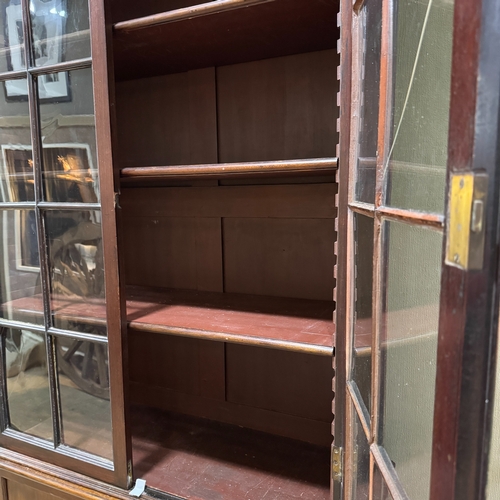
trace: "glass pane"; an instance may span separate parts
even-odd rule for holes
[[[387,204],[392,206],[443,213],[444,203],[450,92],[450,83],[452,44],[453,0],[402,0],[397,3],[395,22],[394,95],[393,128],[390,154]]]
[[[403,486],[412,500],[427,500],[429,496],[435,384],[440,287],[442,244],[443,240],[442,233],[431,229],[395,222],[385,221],[383,227],[387,257],[384,271],[386,296],[385,332],[381,347],[382,365],[381,440],[394,465]]]
[[[23,70],[26,66],[22,13],[21,0],[7,0],[2,3],[0,11],[0,21],[2,28],[0,31],[0,72]]]
[[[355,191],[357,200],[373,204],[375,199],[375,170],[376,166],[379,100],[381,29],[381,19],[382,13],[381,0],[371,0],[363,7],[364,25],[364,37],[362,49],[364,55],[362,77],[360,81],[361,103],[359,131],[358,173]]]
[[[34,181],[31,142],[27,83],[25,79],[13,80],[0,83],[4,88],[0,95],[0,145],[2,150],[0,156],[0,201],[11,202],[17,202],[34,201]]]
[[[353,411],[355,415],[354,434],[354,457],[353,464],[354,468],[353,473],[353,484],[354,490],[352,496],[353,500],[369,500],[370,459],[370,455],[368,442],[361,424],[361,422],[356,412],[353,407]]]
[[[5,358],[7,394],[11,428],[49,441],[53,441],[53,432],[49,384],[47,369],[46,347],[44,335],[26,330],[2,328],[5,339]]]
[[[371,405],[371,353],[372,331],[372,290],[373,268],[373,230],[374,222],[372,218],[356,213],[354,214],[355,236],[356,240],[355,247],[355,308],[354,331],[353,370],[352,376],[359,389],[366,406],[370,411]]]
[[[40,115],[42,132],[44,195],[46,201],[61,202],[77,202],[94,203],[99,201],[99,192],[96,150],[94,109],[93,104],[92,73],[90,68],[75,71],[49,74],[39,77],[38,82],[40,101]]]
[[[108,353],[106,345],[73,339],[56,339],[57,360],[58,364],[62,417],[63,444],[112,460],[112,437],[111,414],[109,396]]]
[[[30,210],[0,210],[0,233],[2,237],[0,251],[0,304],[0,317],[8,319],[37,324],[44,324],[43,307],[41,296],[41,284],[39,267],[38,241],[36,227],[35,211]]]
[[[495,384],[493,405],[492,428],[490,442],[488,473],[486,493],[486,500],[497,500],[500,496],[500,341],[497,345],[497,355],[495,379]]]
[[[393,500],[393,498],[389,491],[389,490],[377,464],[375,463],[374,467],[373,496],[373,500]]]
[[[49,267],[51,283],[51,305],[53,325],[62,329],[106,335],[104,280],[104,274],[102,248],[101,215],[100,211],[47,211],[45,217],[49,256]]]
[[[87,0],[30,0],[30,7],[32,23],[32,32],[36,66],[44,66],[82,58],[89,57],[91,52],[90,47],[89,12]]]

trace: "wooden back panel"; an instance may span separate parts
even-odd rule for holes
[[[150,286],[303,298],[311,299],[332,300],[333,288],[333,244],[335,239],[334,224],[336,183],[312,184],[175,188],[146,188],[124,189],[120,202],[123,209],[123,224],[126,279],[128,284]]]

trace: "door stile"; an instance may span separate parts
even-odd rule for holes
[[[431,500],[446,499],[484,498],[488,437],[488,413],[491,409],[487,402],[491,376],[491,358],[498,327],[498,295],[496,283],[497,278],[499,229],[498,225],[499,171],[498,133],[500,72],[495,58],[500,46],[498,28],[500,9],[496,1],[480,1],[455,0],[455,8],[447,178],[447,187],[449,191],[451,175],[458,173],[482,173],[489,177],[488,196],[485,209],[485,246],[482,269],[474,271],[447,264],[443,265],[436,386],[431,484]]]
[[[91,0],[90,7],[92,61],[96,126],[96,141],[101,175],[100,179],[102,192],[109,195],[102,197],[103,256],[105,264],[106,312],[108,322],[110,395],[112,420],[113,450],[116,479],[115,484],[127,490],[131,485],[132,477],[132,454],[130,428],[127,424],[128,403],[127,392],[124,381],[128,380],[127,351],[127,332],[125,290],[120,281],[120,263],[118,248],[119,207],[118,203],[119,183],[119,167],[116,161],[116,122],[114,100],[114,71],[112,53],[112,31],[111,18],[103,0]]]
[[[352,0],[340,0],[340,38],[338,45],[340,52],[340,64],[339,68],[340,88],[339,147],[337,155],[339,159],[338,180],[339,191],[337,195],[338,221],[336,251],[337,264],[336,297],[336,326],[335,355],[334,361],[335,375],[334,385],[335,389],[334,445],[344,449],[347,442],[346,435],[348,431],[345,427],[347,405],[351,403],[346,389],[346,359],[344,355],[350,332],[346,329],[347,323],[347,308],[348,298],[345,292],[347,283],[349,279],[348,263],[348,214],[349,164],[351,109],[351,54],[352,35],[350,27],[352,26]],[[332,481],[332,495],[335,500],[343,498],[343,481]],[[344,164],[341,158],[346,159]]]

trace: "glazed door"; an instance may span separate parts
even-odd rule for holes
[[[344,457],[343,472],[337,475],[336,497],[346,499],[429,499],[476,498],[479,469],[472,470],[480,461],[483,410],[486,388],[487,344],[494,329],[497,220],[498,204],[496,158],[498,106],[498,71],[484,72],[484,80],[476,78],[490,53],[478,41],[488,30],[481,23],[481,8],[495,10],[494,2],[470,2],[459,0],[367,0],[354,3],[342,2],[342,79],[351,72],[350,85],[344,81],[341,93],[341,179],[339,235],[338,326],[337,357],[337,387],[343,387],[344,414],[337,415],[336,443]],[[476,426],[466,437],[466,424]],[[466,442],[469,457],[460,452]]]
[[[0,141],[2,149],[0,164],[0,279],[0,325],[2,354],[0,358],[0,446],[125,487],[129,485],[129,447],[125,431],[122,354],[122,310],[118,282],[113,168],[110,147],[110,125],[105,52],[103,2],[82,0],[23,0],[3,2],[0,17],[5,36],[5,46],[0,55],[0,78],[3,89],[0,99]]]

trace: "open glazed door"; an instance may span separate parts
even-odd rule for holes
[[[486,454],[490,355],[497,328],[498,153],[497,149],[499,69],[493,59],[499,48],[498,20],[500,11],[497,2],[458,0],[367,0],[358,2],[341,1],[341,110],[338,280],[336,368],[337,405],[334,453],[343,459],[343,470],[336,475],[335,498],[380,500],[385,498],[421,500],[483,498]]]
[[[12,1],[0,14],[8,39],[0,57],[0,79],[2,83],[0,138],[2,153],[0,177],[0,303],[1,360],[0,365],[0,443],[2,447],[127,488],[130,481],[130,448],[125,425],[123,350],[124,309],[119,289],[113,165],[111,147],[104,7],[103,0],[53,1]]]

